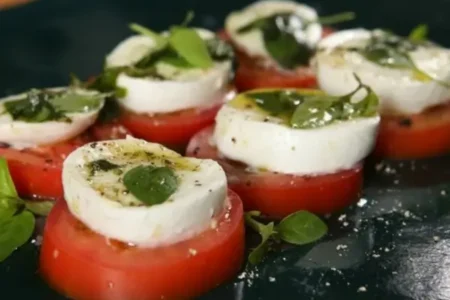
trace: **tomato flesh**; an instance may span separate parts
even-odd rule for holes
[[[144,139],[151,142],[159,143],[174,149],[184,149],[192,136],[200,130],[214,123],[215,118],[218,111],[226,99],[234,95],[235,91],[231,90],[225,97],[212,106],[205,108],[200,108],[184,110],[165,114],[156,114],[151,116],[144,114],[136,114],[125,110],[121,115],[120,121],[135,137]]]
[[[229,185],[241,198],[246,210],[257,210],[273,218],[282,218],[294,212],[301,210],[307,210],[314,213],[323,214],[335,212],[349,205],[358,199],[363,184],[363,169],[362,164],[356,164],[352,169],[340,171],[334,173],[314,176],[299,176],[269,172],[251,172],[246,170],[248,166],[222,158],[216,147],[209,143],[214,129],[210,127],[199,132],[191,141],[187,149],[187,155],[202,158],[210,158],[219,162],[227,174]]]
[[[0,156],[7,160],[9,169],[16,188],[21,197],[37,199],[61,199],[63,196],[63,191],[61,179],[62,163],[69,154],[77,148],[95,140],[107,140],[111,139],[124,138],[128,132],[124,127],[117,123],[101,124],[97,124],[93,126],[86,132],[70,140],[56,144],[20,150],[9,148],[0,148]]]
[[[228,198],[232,206],[219,216],[216,229],[210,229],[188,240],[172,245],[154,248],[146,248],[130,247],[125,244],[110,240],[89,230],[72,216],[67,207],[65,201],[59,201],[50,214],[45,227],[40,257],[40,273],[51,286],[61,293],[73,299],[118,300],[128,299],[139,300],[166,299],[189,299],[200,295],[233,277],[240,269],[244,253],[244,229],[242,203],[235,193],[229,191]]]
[[[385,157],[395,159],[417,159],[441,155],[450,152],[450,103],[430,109],[422,113],[408,116],[382,116],[378,136],[375,152],[377,156]]]

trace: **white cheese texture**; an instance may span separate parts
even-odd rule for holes
[[[371,87],[380,99],[380,113],[385,114],[414,114],[419,113],[430,107],[445,103],[450,100],[450,89],[435,81],[421,81],[415,78],[412,71],[403,69],[395,69],[381,66],[369,61],[355,51],[346,51],[345,48],[364,45],[370,39],[372,31],[360,28],[335,32],[318,43],[320,50],[314,59],[316,74],[320,88],[327,93],[334,95],[344,95],[354,90],[358,84],[354,77],[354,73],[367,85]],[[442,81],[449,82],[450,76],[450,50],[434,45],[422,46],[410,53],[410,57],[418,68],[435,79]]]
[[[72,214],[92,230],[106,237],[143,247],[154,247],[172,244],[188,239],[200,233],[210,227],[214,216],[223,210],[226,204],[227,190],[226,175],[222,169],[215,161],[190,158],[185,158],[161,145],[127,137],[127,139],[106,141],[84,146],[75,151],[65,160],[62,174],[65,199]],[[164,166],[164,160],[195,167],[174,170],[179,182],[177,189],[165,203],[149,206],[145,205],[127,191],[122,181],[125,172],[137,166],[145,165]],[[89,163],[100,159],[104,159],[111,163],[120,165],[123,172],[117,172],[113,170],[98,172],[92,175],[88,167]],[[150,160],[145,153],[152,153],[154,159]]]
[[[225,22],[225,27],[227,32],[230,36],[234,44],[250,56],[261,57],[272,60],[270,55],[264,45],[263,35],[260,30],[254,30],[244,33],[238,33],[237,30],[253,22],[258,19],[284,13],[291,13],[300,17],[310,22],[314,22],[318,20],[317,12],[309,6],[291,1],[281,1],[274,0],[270,1],[259,1],[252,4],[242,10],[231,13],[227,18]],[[322,26],[318,23],[313,23],[304,30],[297,32],[297,39],[306,41],[311,48],[314,48],[320,40],[322,35]],[[277,63],[273,61],[271,63]]]
[[[228,89],[228,83],[232,67],[232,62],[229,60],[221,62],[214,62],[214,66],[208,69],[192,68],[188,69],[178,68],[166,63],[161,62],[157,63],[156,68],[159,73],[170,79],[164,80],[148,77],[138,78],[129,76],[123,73],[118,76],[116,85],[127,90],[125,97],[119,99],[122,106],[126,109],[135,113],[147,114],[168,113],[191,108],[204,107],[215,104],[226,96]],[[128,38],[118,44],[106,58],[106,67],[115,67],[132,65],[149,53],[155,50],[156,43],[150,36],[136,35]],[[204,29],[196,29],[201,38],[205,40],[214,37],[214,33]]]
[[[255,169],[264,169],[275,172],[299,175],[313,175],[324,174],[352,168],[369,154],[373,147],[379,121],[379,116],[367,118],[360,118],[348,121],[338,122],[316,129],[295,129],[287,126],[280,119],[266,116],[257,111],[250,109],[240,109],[227,104],[219,112],[216,118],[216,126],[214,132],[213,140],[219,151],[227,158],[242,162]]]
[[[19,94],[0,99],[0,142],[9,144],[11,147],[19,149],[54,144],[68,140],[77,136],[83,132],[95,122],[102,107],[103,103],[96,109],[87,112],[67,113],[66,115],[70,118],[71,122],[57,121],[52,121],[37,123],[33,123],[17,120],[13,120],[10,114],[5,110],[4,103],[9,101],[13,101],[22,99],[27,95],[23,94]],[[98,94],[95,92],[81,90],[77,90],[81,94]],[[53,88],[53,90],[60,90],[63,88]]]

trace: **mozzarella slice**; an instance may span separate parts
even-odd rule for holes
[[[351,168],[369,154],[373,146],[379,121],[379,117],[364,118],[341,122],[315,129],[294,129],[287,126],[279,119],[268,117],[255,110],[235,107],[229,103],[220,110],[216,118],[216,125],[213,139],[218,149],[225,157],[242,162],[253,168],[289,174],[306,175],[324,174]]]
[[[127,90],[125,97],[119,99],[121,104],[125,109],[137,113],[153,114],[158,113],[168,113],[181,110],[199,107],[203,107],[215,104],[226,96],[232,67],[232,61],[225,61],[221,62],[214,62],[214,66],[206,70],[195,68],[185,69],[161,62],[156,65],[157,72],[165,77],[171,79],[165,80],[149,77],[140,78],[132,77],[122,73],[118,76],[116,85]],[[130,65],[136,62],[155,49],[155,43],[151,37],[143,36],[132,36],[119,44],[106,58],[107,67],[114,67]],[[214,33],[204,29],[196,29],[202,39],[210,39],[214,37]]]
[[[67,117],[71,120],[70,122],[58,121],[52,121],[37,123],[31,123],[17,120],[13,120],[10,114],[5,111],[4,102],[14,101],[22,99],[27,95],[20,94],[0,99],[0,141],[18,149],[33,147],[52,144],[68,140],[82,133],[95,122],[102,107],[104,102],[96,109],[91,110],[87,112],[73,113],[66,113]],[[83,90],[76,91],[81,94],[90,94],[94,95],[99,93]],[[55,88],[52,90],[61,90],[61,88]]]
[[[138,139],[128,138],[121,140],[115,140],[90,144],[76,150],[65,160],[62,174],[65,197],[69,208],[73,215],[94,231],[107,237],[144,247],[153,247],[175,243],[189,238],[207,229],[213,222],[213,217],[221,211],[226,203],[227,184],[225,173],[215,161],[186,158],[158,144],[150,143]],[[134,167],[143,165],[166,166],[169,161],[175,167],[175,172],[178,178],[179,185],[175,193],[165,202],[158,205],[146,206],[127,191],[122,181],[123,174]],[[92,175],[89,168],[89,163],[100,159],[104,159],[111,163],[121,166],[119,172],[113,170],[96,173]]]
[[[315,10],[308,6],[291,1],[278,1],[259,1],[254,3],[240,11],[231,13],[227,18],[225,22],[226,31],[230,36],[233,42],[236,46],[244,51],[250,56],[262,57],[271,60],[271,56],[266,49],[264,43],[263,36],[260,30],[253,30],[246,33],[239,34],[237,30],[249,24],[258,19],[272,16],[276,14],[287,13],[292,13],[308,21],[313,22],[318,21],[318,16]],[[322,27],[319,23],[315,23],[308,26],[305,31],[298,33],[301,40],[305,40],[310,47],[314,48],[321,38],[322,32]]]
[[[448,102],[450,98],[450,89],[435,81],[420,81],[414,78],[411,71],[384,67],[378,65],[367,60],[355,51],[346,51],[342,49],[354,46],[359,47],[365,45],[371,37],[371,31],[363,29],[354,29],[337,32],[319,42],[320,50],[314,59],[317,78],[320,88],[331,95],[344,95],[355,89],[358,84],[353,76],[354,72],[367,85],[371,87],[380,99],[380,113],[411,114],[419,113],[430,107]],[[435,46],[421,46],[415,51],[411,52],[410,56],[418,68],[438,80],[449,82],[450,77],[450,50]]]

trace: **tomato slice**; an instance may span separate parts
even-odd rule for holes
[[[244,250],[244,229],[242,203],[235,193],[228,191],[231,207],[219,217],[217,228],[208,230],[193,238],[176,244],[157,248],[142,248],[130,247],[125,244],[110,240],[89,230],[71,215],[64,201],[59,201],[49,215],[45,228],[40,256],[40,273],[54,289],[71,298],[78,299],[112,300],[135,299],[145,300],[160,299],[189,299],[200,295],[231,278],[237,273],[243,260]]]
[[[376,156],[386,157],[394,159],[411,159],[424,158],[444,154],[450,152],[450,103],[448,104],[432,108],[422,113],[408,116],[382,116],[379,131],[375,152]]]
[[[187,155],[202,158],[210,158],[219,162],[227,174],[229,187],[240,195],[246,210],[257,210],[268,216],[275,218],[282,218],[294,212],[301,210],[306,210],[314,213],[323,214],[334,212],[349,205],[358,199],[363,184],[363,168],[361,163],[355,165],[353,169],[340,171],[335,173],[315,176],[299,176],[269,172],[251,172],[246,170],[247,166],[223,158],[218,152],[217,148],[211,145],[210,141],[214,129],[210,127],[203,130],[193,137],[187,148]]]
[[[91,127],[90,131],[95,141],[99,141],[103,140],[122,139],[128,135],[132,135],[130,131],[116,120],[109,123],[97,123],[92,127]]]
[[[64,160],[72,151],[90,141],[91,139],[89,135],[82,135],[69,141],[42,147],[19,150],[11,148],[0,148],[0,156],[7,160],[9,169],[16,188],[20,196],[28,198],[43,199],[59,199],[63,197],[63,192],[61,180],[62,164]]]
[[[186,145],[194,134],[200,130],[214,123],[215,117],[218,111],[226,99],[222,99],[215,104],[206,108],[201,108],[184,110],[172,113],[162,114],[158,114],[151,116],[144,114],[136,114],[125,110],[121,115],[120,121],[135,137],[144,139],[151,142],[159,143],[174,149],[184,149]],[[225,98],[231,97],[234,93],[234,89],[229,92]]]

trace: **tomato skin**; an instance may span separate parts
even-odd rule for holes
[[[315,176],[298,176],[269,172],[251,173],[245,170],[246,166],[221,158],[216,148],[209,143],[213,130],[212,126],[199,132],[191,141],[187,149],[187,155],[202,158],[210,158],[219,162],[227,174],[229,187],[239,195],[243,201],[245,210],[257,210],[270,217],[280,219],[296,211],[305,210],[319,214],[325,214],[337,211],[355,202],[359,197],[363,182],[363,164],[356,164],[354,168],[334,173]]]
[[[192,109],[166,114],[161,114],[150,116],[143,114],[136,114],[131,112],[125,111],[121,114],[120,122],[136,137],[152,142],[159,143],[171,148],[178,149],[184,149],[186,145],[194,134],[200,130],[214,123],[215,117],[224,102],[221,102],[213,106],[202,109]]]
[[[244,253],[244,229],[242,205],[237,195],[230,191],[229,196],[232,206],[228,218],[223,214],[216,229],[211,229],[189,240],[173,245],[150,249],[133,248],[114,243],[82,226],[69,212],[65,201],[59,201],[50,214],[45,228],[40,256],[40,273],[54,289],[73,299],[116,300],[190,299],[202,294],[233,277],[240,269]],[[191,254],[192,248],[197,251],[195,255]]]
[[[450,152],[450,104],[440,106],[430,109],[422,113],[408,116],[382,116],[379,129],[378,137],[375,149],[375,156],[385,157],[393,159],[417,159],[441,155]]]
[[[116,120],[109,123],[98,123],[93,126],[90,130],[94,140],[99,141],[105,140],[120,139],[124,139],[128,135],[132,135],[131,132]]]

